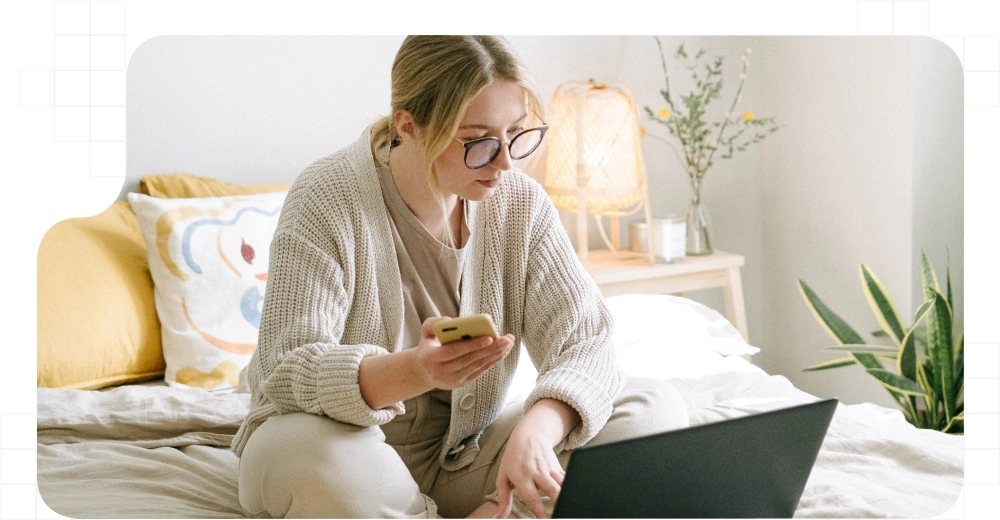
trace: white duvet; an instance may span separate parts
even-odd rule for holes
[[[159,518],[212,518],[241,516],[236,487],[238,460],[227,447],[248,408],[247,394],[213,394],[195,389],[132,385],[101,391],[38,390],[38,485],[46,504],[60,514],[80,518]],[[964,469],[964,439],[960,437],[912,428],[897,411],[869,404],[839,405],[796,512],[796,517],[931,517],[950,509],[962,488]],[[608,300],[618,326],[615,338],[621,364],[628,374],[666,378],[676,386],[687,403],[692,426],[816,400],[813,396],[794,388],[785,377],[769,375],[738,356],[755,351],[715,312],[685,299],[666,297],[617,297]],[[509,399],[522,398],[534,377],[529,363],[520,369]],[[644,312],[662,317],[649,327]]]

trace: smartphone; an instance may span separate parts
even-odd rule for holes
[[[439,321],[433,327],[435,334],[441,343],[445,344],[453,341],[469,339],[484,336],[489,336],[495,339],[499,337],[494,322],[489,314],[477,314]]]

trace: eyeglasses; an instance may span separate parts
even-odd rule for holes
[[[538,148],[549,126],[541,126],[520,132],[508,141],[503,141],[496,137],[489,136],[475,139],[470,141],[464,141],[454,138],[465,147],[465,154],[464,158],[466,166],[470,169],[480,169],[494,161],[501,151],[502,145],[507,144],[511,158],[517,160],[528,156]]]

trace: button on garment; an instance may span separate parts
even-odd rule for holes
[[[461,399],[459,405],[461,409],[467,411],[472,409],[475,403],[476,399],[474,394],[465,394]]]
[[[459,316],[461,278],[466,255],[465,248],[450,248],[430,234],[405,203],[396,186],[389,167],[377,167],[378,178],[386,206],[402,284],[403,306],[403,324],[398,350],[413,348],[420,342],[422,321],[431,316]],[[441,471],[438,461],[450,423],[452,407],[461,403],[452,404],[452,391],[437,389],[405,401],[406,414],[398,415],[390,422],[381,426],[387,444],[397,451],[423,492],[428,492]],[[448,451],[445,456],[457,457],[466,449],[464,442]],[[463,219],[461,234],[464,246],[470,234],[467,222]],[[383,159],[387,159],[387,150],[383,150]]]

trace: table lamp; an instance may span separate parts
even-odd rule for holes
[[[587,213],[595,215],[602,237],[612,251],[618,251],[620,240],[619,217],[630,215],[644,208],[648,229],[653,230],[648,190],[640,143],[641,133],[638,121],[638,110],[628,90],[621,86],[590,82],[565,82],[556,89],[550,109],[544,188],[556,207],[577,213],[577,250],[581,263],[588,265]],[[601,216],[611,216],[611,241],[604,234]],[[654,262],[654,248],[647,247],[650,263]]]

